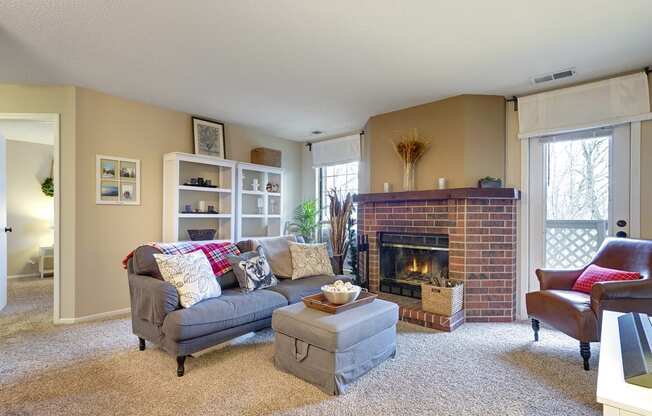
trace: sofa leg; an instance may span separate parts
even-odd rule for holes
[[[585,371],[589,371],[590,367],[589,366],[589,360],[591,355],[590,344],[589,342],[580,342],[580,354],[583,359],[583,367]]]
[[[139,337],[138,336],[139,344],[139,349],[140,351],[144,351],[146,348],[146,344],[144,339]]]
[[[539,334],[540,324],[539,320],[533,318],[531,321],[532,328],[534,332],[534,340],[535,342],[539,341]]]
[[[178,364],[177,371],[177,375],[178,377],[182,377],[184,375],[185,369],[185,362],[186,356],[178,356],[176,360],[177,360],[177,366]]]

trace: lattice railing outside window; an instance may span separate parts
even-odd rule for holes
[[[545,264],[547,268],[562,269],[568,269],[579,268],[587,264],[593,257],[602,243],[606,235],[607,229],[607,221],[603,220],[547,220],[546,225],[545,236],[546,240],[545,257]]]

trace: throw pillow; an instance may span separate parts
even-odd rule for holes
[[[230,256],[228,259],[232,266],[240,287],[246,291],[250,291],[275,286],[278,282],[264,254],[262,247],[258,247],[256,251],[244,253],[239,256]]]
[[[293,265],[292,280],[310,276],[323,275],[333,276],[334,274],[328,253],[326,243],[320,244],[305,244],[293,242],[289,242],[289,248]]]
[[[271,267],[273,273],[280,278],[291,278],[293,273],[293,266],[288,245],[292,242],[296,240],[296,236],[282,236],[280,237],[257,239],[255,247],[262,246],[266,257]]]
[[[154,254],[157,263],[162,276],[164,280],[172,284],[178,291],[181,306],[187,308],[204,299],[221,296],[221,288],[216,280],[209,261],[201,250],[185,254],[176,254],[172,255],[160,254]]]
[[[641,275],[637,272],[624,271],[606,268],[591,264],[586,268],[573,285],[572,290],[590,294],[594,284],[598,282],[613,281],[636,280],[640,279]]]

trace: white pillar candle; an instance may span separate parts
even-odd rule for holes
[[[447,179],[443,177],[442,177],[438,179],[438,189],[446,189],[447,187]]]
[[[207,210],[207,205],[206,201],[199,201],[198,208],[200,212],[206,212]]]
[[[384,192],[389,193],[387,192],[391,192],[391,184],[387,182],[385,182],[383,186]]]

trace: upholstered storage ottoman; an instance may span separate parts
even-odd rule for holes
[[[398,320],[398,305],[377,299],[373,302],[336,314],[330,314],[305,307],[303,303],[298,303],[277,309],[273,312],[272,325],[275,332],[275,365],[281,370],[292,374],[315,385],[328,394],[344,394],[348,385],[388,358],[396,356],[396,324]]]

